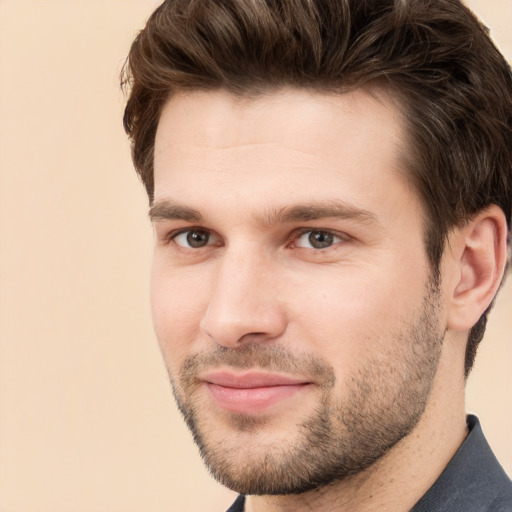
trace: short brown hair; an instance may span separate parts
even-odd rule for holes
[[[156,130],[163,106],[174,91],[224,89],[235,94],[260,94],[286,86],[322,91],[341,91],[377,83],[382,84],[402,105],[405,115],[409,146],[407,162],[409,176],[423,203],[427,214],[425,233],[426,250],[435,276],[439,278],[439,266],[448,231],[492,204],[496,204],[504,211],[510,232],[512,205],[512,83],[510,67],[489,38],[488,31],[459,0],[243,0],[166,0],[151,16],[131,48],[121,81],[131,90],[124,116],[124,126],[131,140],[134,165],[144,184],[151,202],[153,198],[153,153]],[[465,372],[469,373],[486,324],[487,310],[470,332],[466,353]]]

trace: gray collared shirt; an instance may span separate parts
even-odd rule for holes
[[[438,479],[413,508],[411,512],[512,512],[512,483],[495,457],[484,436],[479,421],[475,416],[469,415],[467,419],[469,433],[466,439]],[[245,500],[244,496],[239,496],[227,512],[243,512]]]
[[[495,457],[483,434],[479,421],[476,417],[471,415],[466,418],[470,432],[468,436],[448,465],[434,484],[413,508],[411,512],[512,512],[512,483]]]

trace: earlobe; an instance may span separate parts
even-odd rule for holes
[[[500,285],[506,264],[507,252],[507,226],[504,212],[498,207],[494,205],[482,211],[462,228],[455,230],[452,236],[457,239],[452,242],[458,249],[456,253],[458,260],[454,262],[457,269],[457,277],[452,288],[448,313],[448,329],[461,331],[470,330],[491,303]]]

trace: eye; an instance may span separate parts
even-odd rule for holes
[[[325,249],[339,242],[343,241],[343,238],[329,231],[319,230],[313,230],[302,233],[297,239],[294,244],[297,247],[306,248],[321,249]]]
[[[191,229],[189,230],[180,232],[172,237],[172,239],[178,246],[186,248],[195,248],[193,249],[201,248],[207,246],[210,242],[211,236],[210,232],[205,230],[199,229]]]

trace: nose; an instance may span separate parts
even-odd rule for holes
[[[275,275],[271,268],[271,264],[262,257],[239,254],[225,254],[217,263],[209,303],[200,324],[201,330],[218,345],[234,348],[247,344],[272,340],[280,336],[286,329],[287,321],[285,309],[277,292]]]

